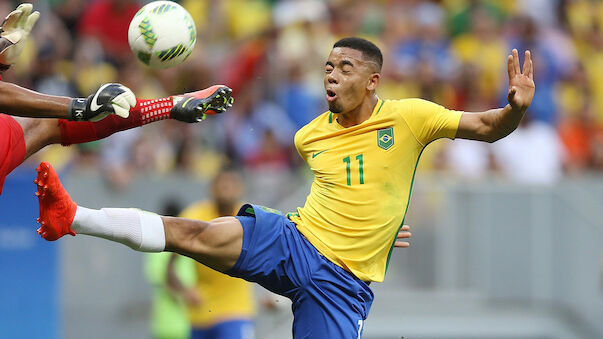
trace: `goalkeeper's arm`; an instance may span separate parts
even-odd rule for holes
[[[0,81],[0,112],[17,116],[37,118],[55,118],[79,121],[97,121],[112,113],[124,118],[128,117],[130,108],[135,106],[136,102],[135,96],[129,88],[119,84],[104,84],[93,94],[86,98],[72,98],[47,95],[32,91],[13,84]]]

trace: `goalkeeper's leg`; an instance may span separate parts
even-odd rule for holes
[[[240,255],[243,242],[243,229],[239,221],[233,217],[218,218],[208,222],[181,218],[163,217],[156,214],[134,209],[113,208],[97,210],[78,206],[74,203],[62,186],[56,173],[46,161],[37,168],[38,175],[35,181],[38,187],[36,194],[39,200],[40,214],[38,221],[42,226],[37,231],[45,240],[54,241],[66,234],[84,234],[122,243],[138,251],[153,252],[170,251],[188,256],[210,267],[223,272],[233,267]]]

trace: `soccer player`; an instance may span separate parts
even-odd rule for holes
[[[334,44],[325,66],[324,83],[329,109],[297,132],[295,142],[298,152],[314,171],[314,181],[304,207],[286,216],[274,210],[255,205],[244,205],[236,217],[225,217],[204,221],[159,216],[151,213],[129,209],[90,209],[78,206],[71,200],[48,163],[42,163],[38,169],[38,185],[41,227],[38,231],[46,240],[55,240],[66,234],[86,234],[120,242],[140,251],[171,251],[188,256],[216,270],[257,283],[292,300],[294,338],[359,338],[374,297],[368,283],[383,281],[397,233],[404,220],[410,196],[415,169],[421,153],[429,143],[439,138],[460,138],[492,142],[509,135],[518,125],[534,96],[533,68],[530,52],[526,50],[522,73],[517,49],[508,56],[508,104],[502,108],[473,113],[453,111],[421,99],[381,100],[375,93],[381,77],[382,53],[372,42],[358,38],[345,38]],[[411,235],[403,227],[398,236],[403,238]]]
[[[6,176],[28,157],[49,144],[60,143],[66,146],[71,144],[88,142],[104,138],[116,132],[141,126],[152,122],[171,118],[191,123],[203,120],[206,114],[214,114],[222,112],[232,105],[231,90],[225,86],[217,85],[201,91],[152,100],[137,99],[129,89],[119,84],[105,84],[87,98],[70,98],[46,95],[25,89],[16,85],[0,81],[0,111],[7,114],[0,114],[0,194]],[[9,68],[17,59],[23,47],[24,42],[39,16],[38,12],[32,13],[32,4],[23,4],[8,15],[0,30],[0,72]],[[63,120],[45,119],[38,118],[57,118]]]

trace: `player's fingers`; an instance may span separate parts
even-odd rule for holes
[[[396,238],[399,239],[410,239],[411,236],[412,238],[412,233],[408,232],[400,232]]]
[[[531,59],[529,64],[530,66],[530,70],[529,75],[528,73],[529,78],[533,80],[533,71],[534,65],[533,67],[533,62]]]
[[[124,86],[122,87],[127,91],[123,94],[124,96],[126,101],[129,106],[132,107],[136,106],[136,97],[134,93],[128,88]]]
[[[22,13],[22,12],[18,10],[14,10],[16,11],[11,12],[5,19],[3,24],[2,27],[5,32],[10,30],[16,28],[19,18]]]
[[[513,57],[512,55],[508,55],[507,59],[508,65],[508,71],[509,79],[513,78],[515,75],[515,70],[513,64]]]
[[[521,71],[520,66],[518,53],[517,49],[513,49],[512,52],[513,58],[513,62],[515,73],[516,74],[521,74]]]
[[[112,102],[112,105],[114,108],[115,113],[121,117],[126,118],[129,116],[129,112],[130,108],[135,106],[136,102],[134,95],[130,90],[126,88],[127,90],[114,98]],[[124,113],[123,111],[127,111]]]
[[[394,247],[403,248],[409,247],[410,245],[410,243],[409,242],[397,241],[394,243]]]
[[[40,16],[40,12],[36,11],[30,15],[28,17],[24,27],[24,30],[29,33],[33,28],[35,24],[38,20]]]
[[[408,225],[403,225],[401,229],[401,231],[408,231],[410,230],[410,226]]]
[[[24,3],[20,5],[19,5],[17,9],[21,11],[22,13],[17,24],[19,28],[24,28],[26,24],[27,20],[33,9],[33,5],[28,3]]]
[[[525,74],[527,77],[530,71],[531,59],[531,54],[529,50],[526,50],[524,54],[523,72],[524,76]]]
[[[115,102],[112,105],[112,106],[114,110],[115,114],[123,118],[127,118],[129,115],[129,106],[123,104],[119,104]]]

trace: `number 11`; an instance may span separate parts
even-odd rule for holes
[[[343,162],[346,163],[347,184],[349,186],[351,186],[351,160],[349,156],[343,159]],[[360,184],[364,184],[363,171],[363,154],[360,154],[355,157],[357,161],[358,159],[359,165],[359,180]]]

